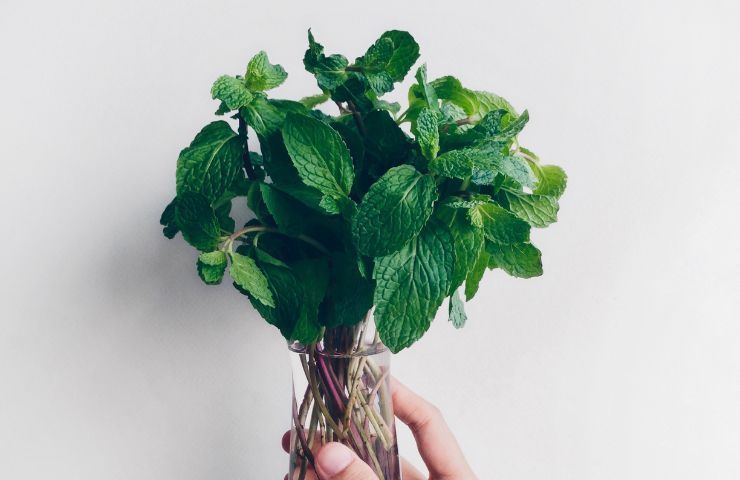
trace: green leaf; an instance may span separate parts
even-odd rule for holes
[[[419,48],[410,33],[401,31],[388,31],[383,34],[368,50],[364,56],[359,58],[355,62],[361,69],[373,91],[379,96],[392,90],[394,82],[402,81],[419,56]]]
[[[370,95],[377,97],[371,90],[368,90],[370,86],[366,77],[360,73],[354,72],[350,72],[344,82],[333,91],[332,98],[335,102],[346,102],[353,105],[355,110],[362,113],[368,112],[374,108],[374,102]]]
[[[273,217],[280,230],[290,235],[297,235],[303,232],[306,227],[306,223],[311,220],[312,213],[307,207],[295,200],[287,194],[282,192],[267,184],[262,183],[260,186],[263,200],[268,210]]]
[[[407,157],[412,143],[409,138],[393,119],[388,111],[382,110],[373,110],[364,116],[365,136],[367,154],[371,157],[368,161],[369,166],[368,170],[371,176],[377,178],[384,174],[388,168],[402,164]]]
[[[440,204],[450,208],[459,209],[469,209],[479,205],[482,205],[490,202],[491,198],[487,195],[478,194],[474,194],[463,199],[463,198],[456,196],[447,197],[440,202]]]
[[[478,120],[484,117],[488,112],[501,109],[505,110],[515,117],[519,117],[510,103],[501,97],[492,93],[472,90],[463,87],[459,80],[454,77],[446,76],[434,80],[431,83],[437,95],[440,99],[448,101],[461,108],[465,113],[469,117],[474,121]]]
[[[265,306],[274,307],[275,305],[273,297],[268,285],[267,279],[262,271],[252,258],[236,253],[230,253],[231,261],[230,274],[236,285],[251,295]]]
[[[527,222],[534,227],[543,228],[557,221],[557,215],[559,208],[558,202],[555,198],[545,195],[529,194],[518,192],[505,191],[504,194],[509,206],[509,210],[517,216]]]
[[[352,220],[352,234],[359,252],[368,256],[381,256],[397,251],[418,234],[429,218],[438,195],[434,180],[431,176],[421,174],[411,165],[403,165],[391,169],[371,186],[359,205],[356,213]]]
[[[424,157],[431,161],[436,157],[439,150],[439,135],[437,115],[430,108],[425,108],[421,110],[412,128],[415,136]]]
[[[211,252],[203,253],[198,257],[197,266],[197,270],[200,277],[206,284],[213,285],[220,284],[223,278],[227,264],[227,259],[226,254],[222,251],[219,250]]]
[[[552,197],[559,199],[565,191],[567,183],[567,176],[563,169],[554,165],[540,165],[534,162],[530,162],[537,180],[536,186],[533,190],[533,193]]]
[[[293,329],[291,339],[306,344],[317,341],[321,333],[321,327],[318,316],[320,305],[326,294],[328,282],[328,273],[327,262],[322,259],[312,259],[298,262],[293,267],[294,274],[302,286],[302,295],[301,314]]]
[[[351,189],[354,177],[354,172],[351,157],[348,149],[337,132],[325,123],[307,116],[289,113],[286,118],[282,132],[286,148],[301,179],[307,186],[315,188],[323,194],[336,200],[340,200],[348,195]]]
[[[253,100],[253,95],[243,80],[227,75],[223,75],[215,81],[211,89],[211,94],[213,99],[217,99],[223,102],[218,112],[225,113],[223,109],[224,105],[228,111],[237,110],[249,104]]]
[[[472,225],[461,210],[443,207],[437,209],[435,214],[443,224],[447,226],[453,240],[454,252],[454,267],[449,294],[450,296],[463,282],[477,260],[484,245],[484,237],[482,231]]]
[[[425,102],[427,107],[431,108],[433,110],[439,110],[438,99],[435,90],[427,81],[427,71],[426,64],[422,64],[417,70],[415,77],[417,81],[417,84],[420,89],[421,97]]]
[[[325,293],[328,279],[326,262],[322,260],[305,260],[294,263],[289,269],[269,263],[260,263],[275,298],[275,307],[269,307],[256,300],[250,294],[250,300],[257,311],[271,324],[277,327],[288,341],[299,341],[305,344],[309,344],[317,340],[321,332],[321,326],[318,319],[318,313],[319,305]]]
[[[450,76],[446,76],[433,80],[431,84],[438,98],[443,100],[447,100],[461,108],[469,116],[479,114],[481,106],[478,96],[474,91],[464,88],[457,78]]]
[[[326,102],[330,99],[330,95],[327,93],[318,94],[301,98],[300,102],[307,108],[311,109],[317,106]]]
[[[449,178],[465,179],[470,178],[473,183],[480,185],[492,185],[499,174],[509,177],[519,184],[532,187],[536,181],[532,170],[522,158],[511,156],[504,156],[494,146],[498,144],[486,144],[480,146],[464,148],[457,150],[452,150],[444,153],[432,161],[429,166],[430,171]]]
[[[220,229],[226,231],[230,232],[235,230],[235,222],[230,215],[232,207],[231,198],[221,204],[214,210]]]
[[[480,251],[479,255],[470,271],[468,273],[465,282],[465,293],[466,301],[470,301],[474,297],[478,290],[480,282],[489,264],[490,257],[485,248]]]
[[[254,252],[256,259],[258,262],[270,264],[276,266],[282,267],[286,269],[290,267],[284,262],[275,257],[268,253],[264,250],[260,248],[254,248]]]
[[[216,215],[207,198],[197,192],[185,192],[178,196],[175,206],[174,217],[174,222],[182,233],[185,240],[200,251],[210,251],[215,249],[220,241],[220,229]]]
[[[490,256],[489,261],[489,268],[500,268],[512,276],[522,278],[529,278],[539,276],[543,274],[541,258],[541,252],[533,245],[529,243],[509,244],[508,245],[488,242],[486,244],[486,250]]]
[[[436,312],[449,291],[454,267],[454,251],[451,237],[447,229],[432,219],[418,236],[405,245],[402,249],[389,255],[376,258],[373,274],[376,284],[374,297],[375,309],[375,320],[381,340],[394,354],[409,346],[421,337],[429,327]]]
[[[242,157],[244,146],[244,139],[239,137],[225,121],[217,121],[209,124],[199,132],[189,146],[180,153],[177,164],[176,178],[177,190],[178,195],[188,191],[201,193],[212,202],[220,198],[232,183],[242,167]]]
[[[386,70],[395,83],[402,81],[410,69],[419,57],[419,46],[412,36],[406,31],[391,30],[384,33],[380,38],[381,40],[386,39],[390,39],[393,43],[393,51],[387,63]]]
[[[507,139],[512,138],[519,134],[523,130],[524,126],[528,123],[529,119],[529,114],[527,110],[524,110],[522,114],[517,117],[502,129],[497,135],[502,139]]]
[[[344,83],[347,78],[347,74],[345,70],[348,65],[348,61],[344,56],[335,54],[327,57],[324,53],[324,47],[315,41],[310,29],[308,33],[309,47],[305,53],[303,62],[306,70],[311,73],[316,77],[319,87],[323,90],[334,90]]]
[[[350,326],[357,324],[363,319],[373,305],[373,297],[374,285],[373,281],[363,276],[358,268],[358,263],[353,255],[345,253],[334,253],[331,258],[330,279],[325,302],[323,306],[323,313],[324,325],[330,329],[341,325]]]
[[[482,229],[486,238],[495,242],[507,244],[529,242],[530,225],[526,222],[497,204],[491,203],[481,205],[478,205],[470,209],[468,213],[472,223]]]
[[[485,112],[482,114],[496,110],[505,110],[515,117],[519,116],[517,112],[507,100],[491,92],[479,91],[472,91],[478,101],[479,105],[479,112]]]
[[[356,64],[363,66],[362,70],[366,77],[370,86],[377,95],[381,95],[393,89],[393,78],[386,70],[388,63],[392,56],[394,47],[393,42],[390,38],[380,38],[377,42],[370,47],[364,57],[358,58]]]
[[[276,64],[274,65],[270,63],[266,52],[261,51],[249,61],[245,80],[247,88],[254,91],[265,91],[276,87],[283,83],[287,77],[287,73],[282,66]]]
[[[248,125],[254,129],[258,136],[265,138],[279,131],[285,116],[280,110],[266,99],[262,97],[258,97],[249,105],[240,109],[240,113]]]
[[[456,289],[449,299],[449,320],[455,328],[459,329],[463,327],[467,321],[467,317],[465,312],[464,305],[457,290]]]
[[[168,204],[162,213],[160,219],[160,223],[163,227],[163,233],[166,238],[171,239],[180,231],[176,224],[175,219],[176,204],[177,198],[175,198]]]

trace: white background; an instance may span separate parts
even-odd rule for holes
[[[301,64],[309,25],[328,51],[358,57],[385,29],[402,28],[415,34],[432,77],[455,73],[468,87],[496,91],[533,117],[521,139],[547,162],[563,165],[570,177],[558,224],[533,236],[544,253],[545,276],[526,281],[491,273],[468,309],[470,319],[464,331],[454,331],[441,316],[420,343],[394,358],[394,373],[442,409],[481,479],[740,479],[740,247],[740,147],[740,33],[740,6],[734,1],[386,2],[117,1],[5,2],[0,3],[0,266],[0,479],[118,480],[281,479],[288,461],[278,445],[289,417],[289,369],[283,341],[230,286],[204,287],[194,272],[194,251],[181,240],[166,241],[158,228],[158,214],[174,193],[175,157],[216,110],[208,89],[217,75],[241,73],[249,57],[262,48],[289,71],[289,81],[275,94],[296,98],[318,91]],[[401,453],[419,463],[410,434],[401,428]]]

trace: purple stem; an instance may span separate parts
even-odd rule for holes
[[[309,462],[311,466],[315,468],[313,455],[309,447],[306,439],[304,430],[299,418],[298,413],[297,401],[294,396],[293,401],[292,413],[297,435],[303,451],[303,455]]]
[[[316,355],[317,361],[321,370],[322,376],[340,412],[344,412],[344,403],[336,388],[336,386],[331,376],[327,367],[325,359],[320,355]]]

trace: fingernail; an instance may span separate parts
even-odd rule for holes
[[[344,471],[350,464],[353,458],[352,452],[346,447],[337,443],[330,443],[322,448],[318,456],[318,460],[321,470],[327,475],[332,477]]]

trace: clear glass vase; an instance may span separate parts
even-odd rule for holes
[[[306,473],[313,468],[313,454],[323,445],[329,442],[340,442],[351,449],[372,468],[380,480],[401,480],[392,401],[389,387],[390,369],[390,351],[378,340],[371,314],[364,321],[352,327],[340,327],[326,330],[322,339],[315,344],[307,345],[296,343],[289,345],[293,379],[293,398],[292,402],[289,479],[313,478]]]

